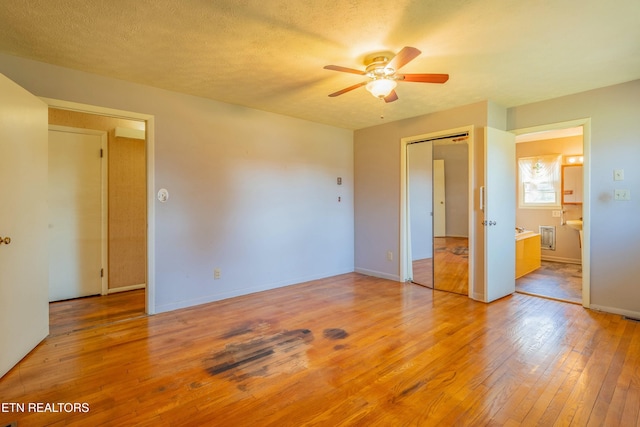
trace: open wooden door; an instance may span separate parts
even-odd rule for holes
[[[490,302],[511,294],[515,292],[515,188],[516,184],[515,165],[515,135],[507,132],[487,127],[485,133],[485,155],[484,159],[485,179],[485,186],[483,191],[485,243],[485,301]]]
[[[3,239],[0,250],[0,377],[4,375],[49,334],[48,279],[47,170],[47,146],[48,108],[46,104],[4,76],[0,74],[0,158],[2,162],[0,169],[0,235]]]

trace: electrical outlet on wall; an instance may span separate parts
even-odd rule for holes
[[[614,191],[614,200],[619,201],[627,201],[631,200],[630,191],[631,190],[623,189],[617,189],[615,190]]]
[[[387,259],[388,261],[392,261],[393,259],[393,253],[392,251],[388,251],[387,254]]]
[[[216,279],[216,280],[221,278],[221,272],[220,268],[215,268],[214,271],[214,279]]]

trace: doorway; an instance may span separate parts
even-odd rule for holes
[[[529,232],[540,235],[542,239],[538,263],[529,271],[522,271],[516,281],[516,292],[524,293],[579,304],[588,308],[590,303],[589,280],[589,230],[590,123],[589,119],[516,130],[517,149],[516,162],[520,159],[552,154],[557,160],[558,179],[557,188],[557,199],[554,206],[537,208],[522,205],[522,195],[516,207],[516,240],[520,231]],[[519,195],[523,190],[521,182],[523,178],[519,178],[517,184]],[[579,188],[573,188],[573,183],[580,183]]]
[[[100,317],[109,321],[122,320],[123,316],[133,317],[154,313],[154,253],[153,249],[154,235],[153,231],[154,215],[153,178],[153,116],[51,99],[43,99],[49,106],[49,122],[61,125],[66,125],[106,131],[109,137],[109,147],[112,155],[109,159],[109,168],[113,170],[108,180],[111,191],[109,195],[109,265],[111,274],[104,273],[110,279],[105,293],[110,295],[101,304],[82,304],[90,310],[100,310]],[[135,308],[108,302],[117,299],[110,296],[125,291],[130,291],[136,294],[136,298],[117,298],[120,301],[135,301]],[[115,192],[120,184],[126,188],[126,192]],[[126,202],[127,198],[133,199],[134,203]],[[132,206],[132,210],[122,207]],[[126,160],[117,161],[119,152],[119,158]]]
[[[434,289],[469,295],[469,247],[470,151],[469,146],[470,130],[439,135],[425,135],[408,142],[406,146],[406,200],[408,216],[407,225],[407,268],[408,276],[413,283]]]

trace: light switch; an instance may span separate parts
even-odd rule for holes
[[[622,169],[618,169],[614,170],[614,180],[617,181],[623,181],[624,179],[624,170]]]

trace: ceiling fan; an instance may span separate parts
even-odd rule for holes
[[[369,79],[354,85],[328,95],[330,97],[335,97],[363,86],[376,98],[382,99],[386,102],[392,102],[398,99],[395,89],[398,81],[426,83],[444,83],[449,79],[449,74],[397,74],[397,71],[419,55],[422,52],[416,48],[407,46],[390,59],[383,53],[381,54],[369,55],[367,60],[365,60],[366,69],[364,71],[335,65],[328,65],[323,68],[325,69],[361,75],[368,77]]]

